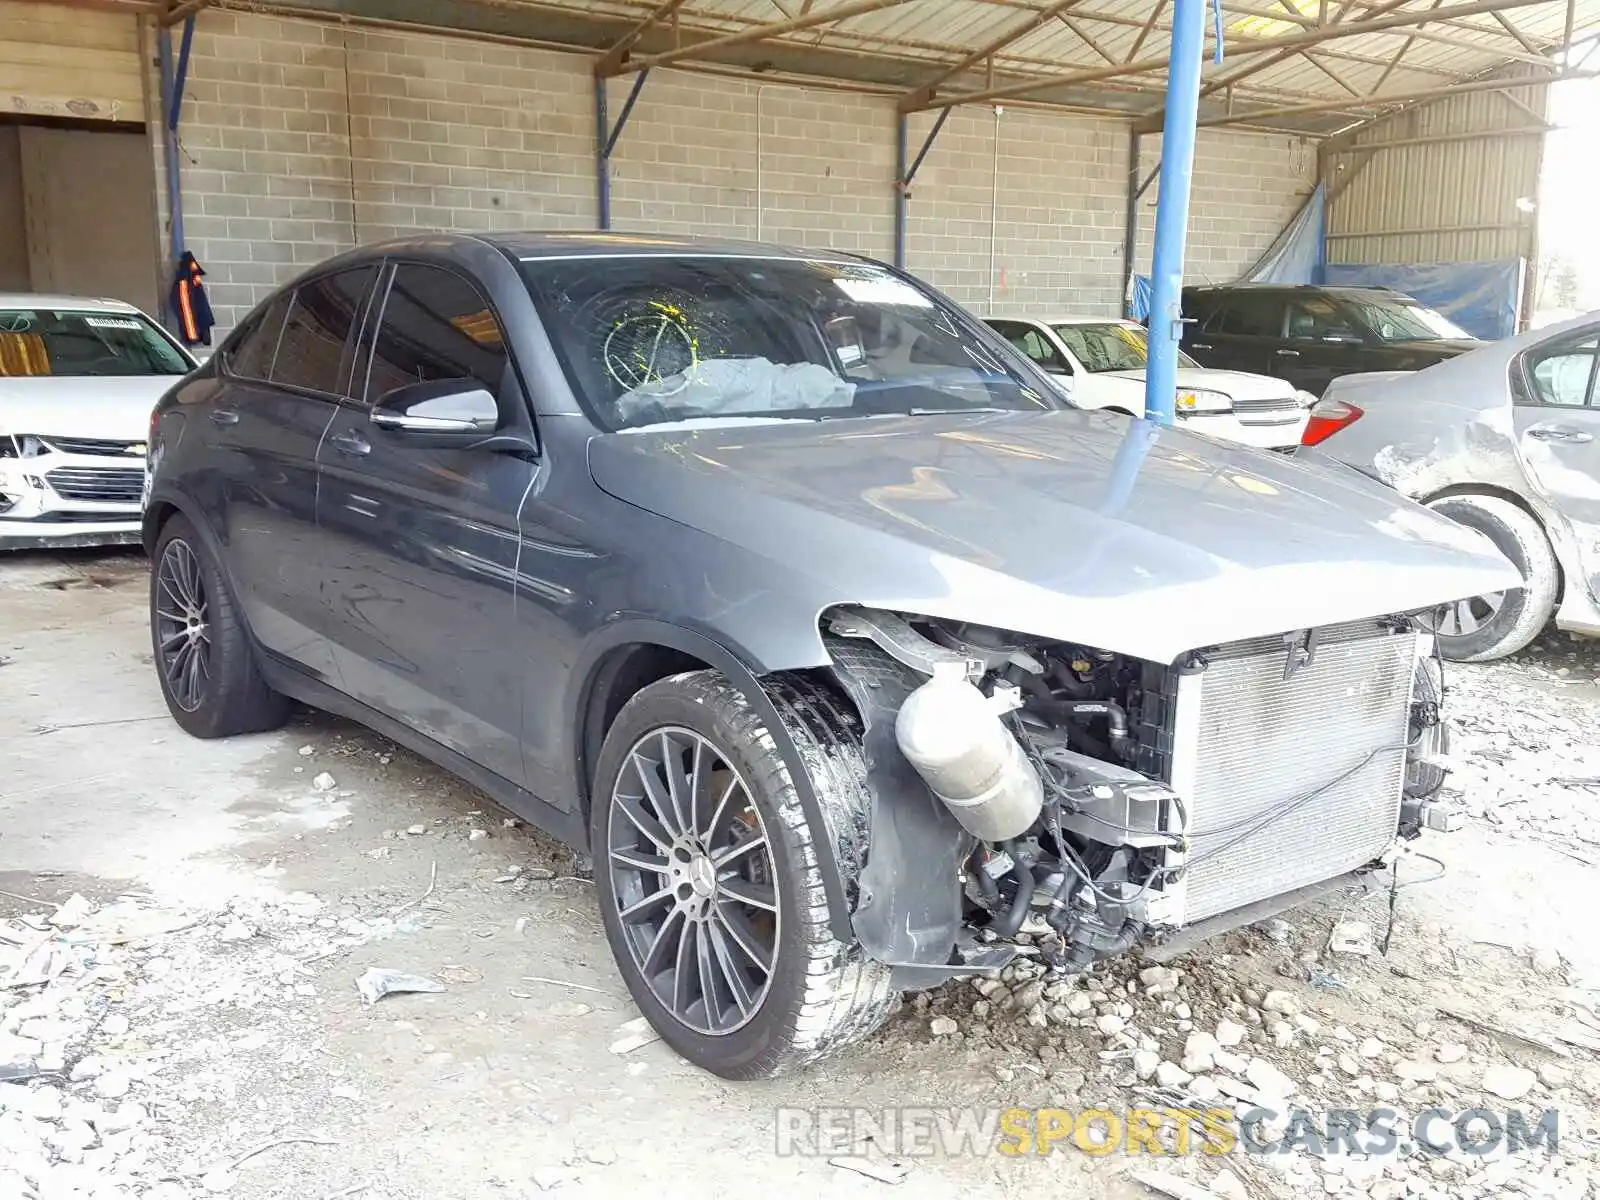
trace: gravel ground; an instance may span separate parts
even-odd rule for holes
[[[660,1195],[885,1195],[904,1163],[903,1193],[1086,1196],[1600,1197],[1600,951],[1585,919],[1600,894],[1600,830],[1588,816],[1600,784],[1600,647],[1551,635],[1511,662],[1449,670],[1454,745],[1449,790],[1467,816],[1460,833],[1426,837],[1401,865],[1399,893],[1358,900],[1336,900],[1227,936],[1163,967],[1126,960],[1074,979],[1051,976],[1040,959],[912,998],[876,1038],[801,1076],[748,1086],[714,1080],[632,1033],[636,1015],[609,960],[589,889],[560,847],[505,818],[478,794],[370,733],[311,713],[280,734],[220,746],[186,740],[151,709],[137,558],[41,559],[0,579],[1,759],[20,764],[0,790],[0,1200],[366,1197],[383,1200],[609,1194],[643,1186]],[[1257,1131],[1275,1153],[1092,1154],[1065,1138],[1050,1156],[939,1152],[896,1160],[878,1145],[847,1166],[774,1154],[775,1108],[842,1106],[1264,1110]],[[1430,1109],[1559,1112],[1559,1150],[1428,1153],[1412,1141],[1412,1117]],[[1367,1157],[1327,1150],[1328,1110],[1389,1110],[1400,1151]],[[411,972],[437,990],[364,998],[356,982],[372,969]],[[73,678],[109,699],[79,720],[53,700]],[[227,782],[183,783],[229,753]],[[1375,943],[1370,954],[1330,948],[1344,938]],[[1176,1147],[1179,1123],[1169,1117],[1155,1138]]]

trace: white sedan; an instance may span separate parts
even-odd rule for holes
[[[193,356],[137,308],[121,301],[0,293],[0,550],[138,542],[150,414],[156,401],[177,380],[195,367]]]
[[[1081,317],[1001,317],[987,318],[987,323],[1042,368],[1062,382],[1074,405],[1087,409],[1107,409],[1142,414],[1148,347],[1145,329],[1130,321]],[[1273,377],[1204,368],[1180,351],[1177,381],[1176,415],[1185,429],[1260,448],[1282,450],[1298,446],[1315,397]]]

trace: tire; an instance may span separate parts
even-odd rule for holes
[[[267,686],[259,671],[255,649],[217,563],[189,520],[181,515],[169,519],[159,532],[151,564],[150,619],[154,660],[162,694],[175,721],[192,736],[209,739],[276,729],[286,721],[290,702]],[[172,656],[182,651],[179,617],[184,625],[203,631],[186,637],[194,645],[174,678]],[[189,563],[193,568],[186,585],[174,573],[188,570]]]
[[[897,1006],[889,968],[832,936],[817,846],[831,845],[841,864],[857,864],[871,808],[855,715],[823,688],[798,678],[776,681],[767,689],[783,728],[805,762],[831,828],[817,831],[808,823],[774,736],[740,691],[714,670],[674,675],[643,688],[619,712],[599,756],[589,821],[596,887],[607,937],[633,999],[664,1040],[688,1061],[725,1078],[743,1080],[766,1077],[807,1064],[874,1031]],[[736,950],[729,933],[737,924],[745,934],[769,940],[765,976],[754,958],[735,956],[747,1005],[734,998],[731,971],[723,970],[710,980],[716,1006],[705,1002],[707,975],[676,967],[709,955]],[[738,814],[704,818],[704,802],[689,808],[689,822],[674,816],[664,762],[677,759],[680,788],[695,776],[694,740],[699,738],[706,779],[700,795],[728,793],[730,810],[747,799]],[[727,846],[749,843],[754,833],[765,833],[766,843],[706,881],[699,850],[681,851],[682,838],[724,855]],[[645,834],[628,813],[653,818],[657,810],[646,775],[674,826],[695,825],[696,833],[674,835],[657,823]],[[758,895],[765,876],[776,885],[775,916],[731,896]],[[668,884],[673,897],[639,911],[639,898],[658,894]],[[677,939],[677,948],[658,946],[663,936]],[[640,861],[669,871],[634,869]]]
[[[1492,598],[1479,598],[1446,608],[1435,633],[1443,657],[1459,662],[1484,662],[1508,656],[1525,647],[1543,629],[1553,614],[1559,587],[1559,572],[1553,551],[1539,522],[1530,514],[1509,501],[1490,496],[1460,495],[1433,501],[1427,507],[1487,536],[1523,577],[1524,587],[1503,592],[1498,607],[1486,614]],[[1483,623],[1472,629],[1465,628],[1468,616]]]

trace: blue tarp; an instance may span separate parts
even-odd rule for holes
[[[1135,275],[1133,279],[1133,293],[1128,306],[1128,315],[1130,319],[1145,323],[1150,312],[1152,285],[1149,275]]]
[[[1323,282],[1330,285],[1389,287],[1409,295],[1440,312],[1476,337],[1492,340],[1513,336],[1517,332],[1524,274],[1524,259],[1515,258],[1495,261],[1439,264],[1386,264],[1364,265],[1330,264],[1325,267]]]
[[[1320,183],[1269,248],[1251,269],[1241,277],[1240,282],[1264,283],[1290,285],[1320,282],[1325,258],[1325,189]]]
[[[1324,189],[1320,183],[1257,263],[1240,278],[1239,282],[1298,284],[1319,282],[1324,255],[1325,205]],[[1133,281],[1133,293],[1128,299],[1129,318],[1142,322],[1147,321],[1150,307],[1150,278],[1145,275],[1135,275]]]

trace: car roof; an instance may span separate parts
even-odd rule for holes
[[[84,312],[143,313],[136,305],[110,298],[96,298],[55,294],[11,293],[0,292],[0,309],[33,309],[66,310]]]
[[[767,258],[860,264],[865,257],[834,251],[817,251],[770,243],[710,237],[609,232],[517,231],[474,234],[431,234],[361,247],[355,254],[361,257],[374,256],[404,248],[436,249],[473,242],[495,246],[512,257],[520,260],[649,256],[653,257],[700,256]]]
[[[1090,316],[1081,314],[1047,315],[1031,314],[997,313],[983,319],[987,321],[1011,321],[1047,325],[1120,325],[1136,327],[1138,323],[1127,319],[1116,317]]]
[[[1192,285],[1185,286],[1183,291],[1196,293],[1267,292],[1286,292],[1361,297],[1388,297],[1406,300],[1413,299],[1408,294],[1389,287],[1377,285],[1361,286],[1343,285],[1281,284],[1274,283],[1240,282],[1241,283]]]

